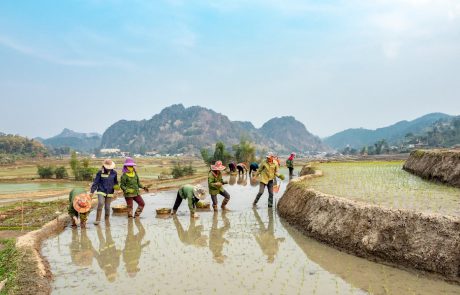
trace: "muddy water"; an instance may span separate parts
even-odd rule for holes
[[[460,287],[420,276],[348,255],[309,239],[278,218],[276,211],[267,209],[267,195],[262,196],[258,209],[254,210],[250,206],[257,191],[256,183],[246,179],[232,178],[226,188],[232,197],[229,205],[233,211],[226,213],[200,212],[199,220],[190,220],[187,205],[183,203],[176,218],[161,219],[155,217],[154,208],[171,207],[175,198],[175,192],[165,192],[146,198],[146,210],[139,221],[128,221],[125,216],[112,216],[110,226],[103,223],[98,228],[92,225],[86,231],[67,229],[59,235],[44,242],[42,253],[47,257],[54,275],[53,294],[180,294],[184,293],[191,294],[460,294]],[[283,183],[276,198],[281,196],[287,184]],[[94,221],[94,211],[89,218]],[[123,203],[122,199],[115,203]]]

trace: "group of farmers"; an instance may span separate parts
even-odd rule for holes
[[[96,175],[89,194],[83,189],[77,188],[71,191],[69,195],[69,207],[68,212],[72,219],[72,226],[75,227],[79,222],[82,228],[86,227],[87,219],[91,206],[93,196],[96,195],[98,201],[95,225],[100,225],[103,209],[106,223],[109,223],[110,209],[110,205],[116,190],[121,189],[123,192],[127,207],[127,214],[128,218],[138,218],[144,209],[145,203],[140,193],[141,189],[147,192],[149,191],[148,187],[141,184],[138,174],[135,168],[136,164],[133,159],[127,158],[123,166],[121,179],[119,184],[115,164],[111,159],[104,160],[103,165]],[[249,168],[243,163],[236,164],[230,163],[229,168],[230,172],[235,172],[235,169],[244,174],[249,171],[250,175],[260,176],[260,188],[253,203],[254,208],[267,187],[269,195],[268,200],[268,207],[273,207],[273,188],[277,177],[284,181],[284,175],[279,173],[280,161],[273,153],[268,153],[265,160],[261,164],[251,163]],[[208,177],[208,187],[211,198],[214,211],[218,211],[218,206],[217,195],[222,195],[224,199],[221,204],[221,210],[228,210],[227,205],[230,199],[230,194],[224,189],[224,185],[228,183],[223,180],[223,172],[226,168],[221,161],[217,161],[214,165],[211,165]],[[186,184],[179,189],[172,211],[173,216],[177,212],[182,200],[187,200],[188,206],[190,211],[191,217],[197,218],[196,209],[196,204],[201,200],[205,199],[207,193],[205,189],[199,185]],[[292,153],[286,162],[286,165],[289,169],[290,177],[293,173],[295,153]],[[133,215],[133,202],[137,202],[137,207]]]

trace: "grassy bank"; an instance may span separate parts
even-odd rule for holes
[[[18,263],[20,255],[19,254],[15,247],[15,239],[0,239],[0,282],[2,282],[6,279],[6,283],[3,288],[0,292],[1,295],[11,294],[15,294],[16,284],[16,278],[18,270]]]
[[[37,229],[55,218],[58,214],[58,212],[63,213],[67,211],[68,204],[68,200],[56,200],[58,201],[46,202],[33,202],[29,201],[25,202],[17,202],[0,207],[0,230],[25,230],[25,231]]]

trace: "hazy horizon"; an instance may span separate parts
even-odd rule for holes
[[[0,100],[3,110],[0,120],[0,132],[18,134],[30,137],[52,137],[67,128],[80,132],[101,132],[120,119],[135,120],[149,119],[169,105],[181,103],[186,106],[199,105],[223,114],[235,121],[251,121],[257,128],[273,117],[293,116],[304,124],[310,132],[323,138],[349,128],[375,129],[435,112],[460,115],[460,2],[453,0],[393,0],[351,1],[251,0],[247,1],[193,0],[126,1],[122,0],[73,0],[62,2],[44,0],[40,1],[0,1]]]
[[[46,139],[57,135],[62,132],[66,128],[76,132],[83,133],[98,133],[102,135],[106,129],[110,127],[114,123],[120,120],[126,120],[124,119],[120,119],[115,121],[111,124],[102,130],[101,131],[97,130],[82,130],[70,128],[68,126],[64,126],[56,132],[52,134],[46,136],[38,135],[30,135],[22,134],[15,132],[7,132],[0,130],[0,132],[25,136],[32,138],[40,137]],[[308,128],[308,126],[305,126],[310,133],[321,138],[325,138],[329,136],[333,135],[338,132],[343,131],[350,128],[362,128],[374,130],[378,128],[386,127],[394,124],[401,121],[411,121],[427,114],[423,114],[414,118],[404,119],[399,120],[383,126],[379,126],[375,128],[368,128],[363,126],[355,127],[348,127],[340,130],[334,133],[325,136],[321,136]],[[264,123],[273,118],[268,118],[266,121],[259,125],[254,124],[254,122],[250,121],[256,128],[260,128]],[[150,120],[155,114],[148,118],[134,119],[139,121],[142,120]],[[213,110],[226,116],[232,121],[241,121],[239,120],[235,120],[223,113]],[[196,105],[184,105],[185,108],[191,107]],[[452,114],[444,113],[445,114],[453,116]],[[302,122],[299,118],[295,118]],[[441,113],[439,112],[432,112],[435,113]],[[205,107],[204,105],[199,107]],[[287,114],[286,116],[292,116]],[[277,117],[282,117],[281,115]],[[177,103],[180,104],[182,103]],[[170,106],[165,106],[168,107]]]

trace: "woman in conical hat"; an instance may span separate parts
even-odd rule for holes
[[[140,189],[144,189],[144,191],[149,192],[148,188],[144,186],[140,183],[139,177],[135,169],[136,164],[133,159],[128,157],[125,161],[123,168],[123,174],[120,181],[120,187],[124,194],[128,209],[128,218],[133,218],[133,200],[138,204],[134,217],[138,218],[142,212],[145,205],[144,201],[140,194]]]
[[[69,194],[69,203],[68,212],[72,220],[72,227],[76,227],[78,223],[81,223],[81,228],[86,228],[86,224],[87,220],[91,207],[92,200],[89,194],[87,194],[85,190],[81,188],[74,188]]]
[[[213,203],[213,207],[214,211],[217,211],[218,202],[217,197],[218,194],[223,195],[224,199],[221,206],[222,210],[227,210],[226,205],[228,204],[230,197],[229,193],[223,188],[223,185],[228,183],[224,181],[223,182],[222,171],[226,169],[226,168],[221,161],[217,161],[214,165],[211,165],[211,170],[208,175],[208,183],[209,191]]]
[[[198,214],[196,212],[196,204],[200,200],[204,200],[206,197],[206,190],[199,185],[194,185],[188,184],[181,187],[178,191],[177,195],[176,200],[173,207],[172,214],[175,215],[179,207],[183,200],[187,200],[188,205],[190,212],[192,218],[198,218]]]
[[[273,191],[274,181],[277,176],[284,181],[284,175],[279,174],[279,167],[277,163],[275,163],[274,156],[273,152],[266,155],[266,160],[261,164],[257,174],[261,176],[259,192],[256,197],[253,203],[253,207],[256,207],[257,203],[264,192],[266,186],[268,189],[269,196],[268,201],[268,207],[273,207]]]
[[[105,219],[107,223],[110,216],[110,205],[114,195],[115,190],[118,186],[117,173],[114,169],[115,169],[115,163],[110,159],[106,159],[103,163],[101,170],[97,173],[91,188],[91,194],[97,193],[98,200],[98,204],[95,225],[99,224],[101,219],[102,211],[105,207]]]

